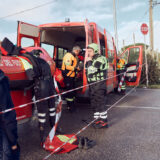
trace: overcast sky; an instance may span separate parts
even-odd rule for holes
[[[0,5],[0,39],[3,39],[5,36],[12,40],[15,44],[16,42],[17,20],[22,21],[36,25],[54,22],[63,22],[66,18],[70,18],[71,21],[83,21],[87,18],[89,21],[93,21],[100,25],[101,27],[105,28],[114,36],[113,11],[113,0],[53,0],[54,2],[44,6],[44,7],[37,8],[33,10],[5,18],[1,18],[27,9],[29,9],[52,1],[50,0],[4,0]],[[117,23],[119,44],[119,48],[121,48],[124,39],[126,45],[133,43],[133,33],[135,34],[135,38],[136,42],[144,42],[144,38],[140,31],[140,27],[143,22],[148,24],[149,20],[149,0],[116,0],[117,10]],[[157,48],[160,52],[160,39],[159,41],[160,35],[160,5],[155,6],[153,11],[154,27],[154,41],[155,51]],[[149,33],[146,37],[148,45],[149,43]]]

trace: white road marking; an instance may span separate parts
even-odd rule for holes
[[[148,88],[137,88],[134,90],[138,90],[136,91],[141,90],[139,91],[143,90],[142,91],[148,90],[153,91],[159,91],[160,89],[156,89]]]
[[[160,106],[152,106],[154,107],[146,106],[117,106],[115,107],[122,108],[129,108],[142,109],[147,109],[160,110]]]

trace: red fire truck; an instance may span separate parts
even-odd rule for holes
[[[47,61],[50,65],[53,76],[54,74],[55,68],[61,68],[62,60],[65,53],[71,50],[74,45],[79,45],[83,50],[82,54],[84,61],[84,67],[88,54],[85,48],[91,43],[97,43],[99,46],[101,54],[107,57],[109,61],[109,67],[107,75],[108,79],[106,81],[107,91],[108,93],[112,91],[117,88],[118,82],[116,75],[116,63],[117,55],[116,48],[114,44],[114,40],[112,36],[106,30],[101,28],[95,23],[91,22],[89,23],[86,19],[85,22],[71,22],[53,23],[45,24],[37,26],[22,22],[18,22],[17,45],[24,48],[28,51],[32,51],[34,49],[40,49],[42,52],[40,56]],[[32,101],[32,91],[29,89],[24,89],[28,87],[22,84],[27,84],[27,77],[25,71],[21,62],[18,57],[2,56],[2,63],[0,67],[5,73],[9,78],[12,85],[14,89],[11,92],[14,104],[16,106],[27,103]],[[129,47],[126,51],[122,53],[120,57],[124,57],[128,62],[128,69],[129,73],[127,73],[127,85],[134,85],[138,84],[140,79],[141,73],[140,67],[142,63],[142,46],[138,46],[134,47]],[[84,86],[81,91],[77,91],[80,96],[87,96],[87,83],[85,66],[81,74],[76,80],[76,86]],[[28,107],[22,108],[17,110],[17,119],[23,119],[31,117],[32,113],[32,107],[30,104]],[[23,89],[20,87],[18,87],[22,85],[24,87]]]

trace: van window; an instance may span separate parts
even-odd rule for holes
[[[45,49],[47,51],[51,58],[53,58],[54,52],[54,46],[52,45],[47,44],[43,43],[41,43],[41,47]]]
[[[126,63],[128,60],[129,51],[128,50],[124,53],[123,54],[121,57],[124,59],[125,59]]]
[[[101,54],[105,56],[105,52],[106,48],[105,49],[105,44],[104,35],[102,39],[100,39],[100,44]]]
[[[107,40],[108,54],[108,59],[110,63],[112,63],[114,58],[114,51],[113,42],[109,40]]]
[[[129,63],[134,63],[138,62],[139,56],[139,52],[140,54],[139,48],[131,48],[129,52],[128,64]]]
[[[57,57],[58,55],[57,59],[60,60],[62,60],[65,54],[66,52],[67,54],[67,50],[62,48],[58,48],[58,50]]]
[[[62,65],[62,61],[64,56],[67,52],[67,49],[62,48],[59,48],[58,47],[57,52],[56,56],[57,54],[56,59],[55,62],[56,60],[56,67],[61,68]]]
[[[30,38],[22,37],[21,42],[21,46],[22,48],[27,47],[33,47],[34,45],[34,40]]]

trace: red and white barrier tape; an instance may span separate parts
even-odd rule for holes
[[[67,140],[69,141],[67,141],[60,146],[58,147],[52,152],[43,159],[43,160],[47,160],[50,156],[57,152],[65,145],[76,136],[78,135],[85,130],[98,119],[100,118],[96,118],[93,120],[88,124],[80,130],[69,139]],[[138,85],[133,88],[125,95],[112,105],[105,111],[103,112],[107,112],[106,113],[114,107],[122,100],[126,97],[131,93],[132,93],[132,91],[136,89],[138,86]],[[142,70],[142,68],[144,64],[143,64],[141,68]],[[145,79],[141,82],[142,83]],[[123,72],[122,74],[124,74]]]
[[[70,138],[60,146],[58,147],[52,152],[43,159],[43,160],[47,160],[51,155],[57,152],[65,145],[71,140],[75,138],[75,136],[79,135],[79,134],[89,127],[91,124],[95,122],[98,118],[93,120],[92,121],[80,130],[75,134],[73,134],[75,135]]]
[[[58,124],[61,116],[62,110],[62,102],[61,95],[59,94],[58,99],[58,104],[56,110],[55,120],[55,124],[49,133],[49,136],[48,134],[50,141],[52,141],[55,135]],[[59,93],[60,93],[59,90],[57,83],[55,79],[55,76],[53,80],[54,82],[54,83],[57,93]],[[46,147],[44,146],[43,146],[44,148]]]
[[[119,74],[115,76],[113,76],[109,78],[107,78],[103,80],[98,81],[93,83],[78,87],[71,90],[70,90],[60,93],[50,96],[37,100],[33,101],[35,102],[31,102],[21,105],[17,106],[13,108],[8,109],[0,112],[0,114],[3,114],[9,112],[13,110],[16,110],[20,108],[23,108],[29,105],[38,103],[49,99],[52,98],[62,95],[66,94],[70,92],[72,92],[76,90],[82,89],[82,88],[90,86],[95,84],[106,80],[111,79],[120,75],[123,74],[122,72],[121,74]]]
[[[68,138],[67,142],[63,143],[62,145],[58,147],[43,159],[43,160],[47,160],[50,156],[57,152],[65,145],[76,136],[78,135],[85,130],[98,119],[100,118],[95,118],[95,119],[90,122],[90,123],[85,126],[80,130],[73,136],[69,139]],[[135,90],[138,86],[138,85],[133,88],[125,95],[112,105],[105,111],[103,112],[107,112],[117,105],[117,104],[131,93],[134,91],[132,90]],[[142,83],[145,79],[141,82]]]
[[[22,105],[17,106],[13,108],[8,109],[0,112],[0,114],[3,114],[9,112],[13,110],[16,110],[20,108],[23,108],[29,105],[38,103],[39,102],[47,100],[51,98],[52,98],[62,95],[66,94],[70,92],[72,92],[76,90],[82,89],[82,88],[90,86],[95,84],[106,80],[111,79],[118,76],[122,74],[123,74],[125,73],[121,73],[115,76],[110,77],[103,80],[98,81],[93,83],[78,87],[74,89],[70,90],[60,93],[58,92],[59,93],[51,96],[50,96],[37,100],[36,101],[27,103]],[[142,68],[145,63],[140,66],[138,67]]]
[[[123,83],[125,79],[126,72],[124,72],[119,84],[118,91],[119,92],[121,92],[121,88]]]
[[[5,110],[1,112],[0,113],[1,114],[3,114],[9,112],[13,110],[17,110],[18,108],[22,108],[27,106],[31,104],[37,103],[42,101],[47,100],[51,98],[53,98],[64,94],[77,90],[87,86],[93,85],[95,84],[106,80],[109,79],[116,77],[122,74],[124,74],[125,73],[121,73],[121,74],[119,74],[115,76],[108,78],[107,78],[103,80],[98,81],[90,84],[88,84],[84,86],[78,87],[74,89],[66,91],[62,93],[59,93],[58,87],[59,86],[55,85],[56,90],[58,90],[58,94],[43,98],[43,99],[36,100],[36,101],[21,105],[18,106],[10,109]],[[66,142],[64,143],[60,146],[56,148],[56,149],[43,159],[43,160],[47,160],[50,156],[61,149],[62,146],[63,148],[63,146],[77,135],[78,135],[86,129],[93,123],[99,118],[97,118],[93,120],[88,124],[80,130]],[[118,103],[132,92],[138,85],[136,86],[129,92],[119,100],[115,103],[109,108],[104,112],[107,112],[112,108]],[[54,131],[56,130],[53,127]],[[143,63],[142,67],[144,65]],[[54,80],[55,82],[55,79]]]

